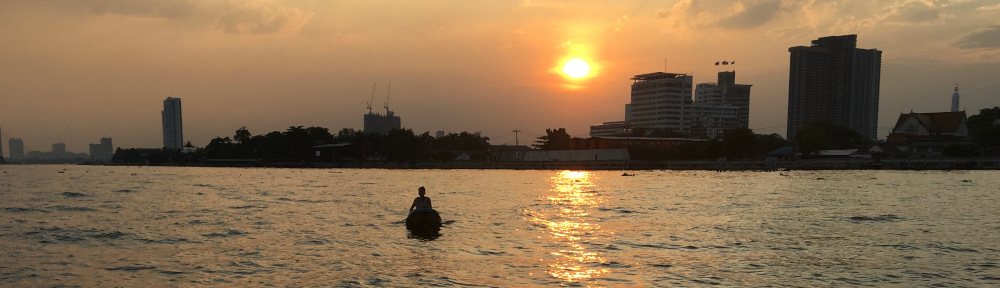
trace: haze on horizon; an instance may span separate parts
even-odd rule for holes
[[[24,1],[0,0],[0,103],[3,155],[9,156],[6,138],[24,138],[26,151],[48,151],[52,143],[65,142],[69,151],[82,152],[102,137],[113,137],[115,147],[162,147],[160,112],[164,98],[177,97],[183,100],[184,140],[204,147],[212,138],[230,136],[243,125],[255,135],[297,126],[361,129],[373,82],[378,82],[372,107],[381,112],[389,80],[392,84],[389,106],[412,131],[482,132],[493,144],[514,143],[513,129],[521,129],[520,143],[530,143],[546,129],[564,127],[573,136],[588,136],[590,125],[623,119],[632,75],[662,71],[693,74],[695,83],[716,82],[717,61],[736,61],[737,83],[752,84],[750,126],[756,133],[784,133],[786,124],[789,46],[808,46],[811,40],[824,36],[858,34],[858,48],[883,50],[879,134],[883,138],[902,112],[948,112],[953,88],[959,84],[962,108],[971,116],[981,109],[999,105],[1000,80],[1000,2],[983,0],[803,1],[780,0],[583,1],[318,1],[140,0]],[[588,62],[589,75],[578,78],[565,77],[560,67],[574,57]]]

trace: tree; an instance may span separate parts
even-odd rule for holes
[[[976,144],[982,147],[982,151],[992,155],[997,154],[1000,149],[1000,106],[997,107],[981,109],[979,114],[968,117],[968,126],[971,137]]]
[[[859,133],[847,127],[839,125],[835,125],[824,121],[812,121],[803,126],[796,134],[797,144],[803,154],[806,155],[812,154],[820,150],[831,149],[848,149],[855,148],[859,149],[872,142]]]
[[[247,130],[246,126],[242,126],[241,128],[237,129],[233,138],[235,142],[240,144],[249,143],[250,139],[251,139],[252,135],[248,129]]]
[[[542,150],[570,150],[570,137],[565,128],[559,128],[557,129],[546,129],[546,135],[540,136],[533,146]]]

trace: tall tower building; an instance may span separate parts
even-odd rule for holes
[[[687,133],[691,119],[687,119],[685,110],[689,109],[692,104],[693,77],[685,74],[657,72],[637,75],[630,79],[634,81],[631,87],[631,100],[627,108],[626,118],[632,128],[670,129],[676,132]]]
[[[951,108],[951,112],[958,112],[959,110],[959,99],[960,97],[958,92],[958,88],[957,83],[954,92],[953,96],[952,94]]]
[[[3,151],[2,146],[3,148],[2,141],[2,133],[0,133],[0,163],[5,163],[5,159],[3,156]],[[1,128],[0,130],[2,130]]]
[[[881,56],[881,51],[874,49],[856,49],[857,35],[823,37],[813,41],[810,47],[798,46],[789,48],[790,56],[790,65],[787,129],[787,137],[793,141],[798,130],[810,121],[825,121],[832,124],[845,126],[856,131],[869,139],[876,139],[877,133]]]
[[[9,142],[9,156],[11,160],[19,160],[25,158],[23,140],[19,138],[10,138],[8,144]]]
[[[161,111],[163,132],[163,147],[166,149],[182,149],[183,145],[183,138],[181,104],[181,99],[169,97],[163,102],[163,110]]]

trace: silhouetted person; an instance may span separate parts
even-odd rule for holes
[[[415,209],[433,209],[432,206],[431,200],[429,197],[425,197],[426,192],[424,187],[419,187],[418,190],[419,197],[415,198],[409,210],[412,211]]]

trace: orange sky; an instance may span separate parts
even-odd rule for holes
[[[948,110],[955,82],[961,86],[962,107],[974,115],[980,109],[1000,105],[1000,19],[999,1],[774,1],[294,1],[154,0],[0,1],[0,123],[4,156],[8,155],[6,138],[23,138],[28,150],[49,151],[52,143],[65,142],[69,151],[84,152],[102,137],[113,137],[115,147],[162,147],[160,112],[165,97],[180,97],[183,102],[185,140],[202,147],[216,136],[230,136],[243,125],[256,135],[300,125],[360,129],[373,82],[379,81],[373,106],[382,111],[388,82],[392,82],[389,106],[413,131],[482,132],[496,144],[515,142],[511,130],[521,129],[520,143],[528,143],[549,128],[565,127],[572,136],[587,136],[589,124],[623,120],[632,75],[661,71],[692,74],[696,83],[716,81],[716,60],[736,61],[737,83],[752,84],[750,126],[758,133],[784,133],[787,107],[788,47],[804,45],[821,36],[859,34],[859,48],[875,48],[883,51],[879,134],[884,138],[900,112],[934,112]],[[562,76],[560,65],[574,56],[588,61],[592,75],[574,81]]]

